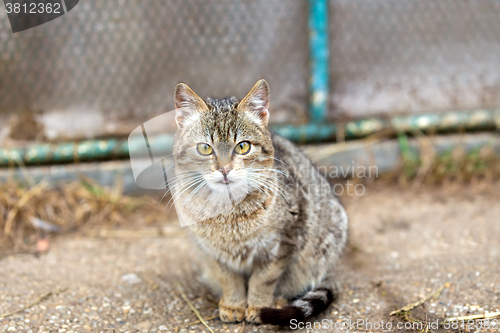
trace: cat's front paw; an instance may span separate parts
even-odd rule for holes
[[[260,308],[256,307],[248,307],[246,310],[246,321],[250,323],[257,324],[261,324],[262,322],[260,318]]]
[[[219,315],[220,319],[224,322],[240,322],[244,320],[245,318],[245,308],[241,307],[230,306],[219,303]]]

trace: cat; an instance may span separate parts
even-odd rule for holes
[[[179,82],[174,93],[177,129],[173,152],[175,163],[175,181],[171,185],[176,204],[179,217],[188,225],[204,268],[204,281],[220,296],[219,315],[223,322],[242,322],[289,325],[292,319],[301,321],[318,314],[328,307],[338,293],[337,284],[332,275],[347,240],[348,219],[344,209],[333,193],[329,184],[296,145],[281,136],[271,133],[268,128],[270,91],[267,81],[261,79],[240,102],[235,97],[203,100],[185,84]]]

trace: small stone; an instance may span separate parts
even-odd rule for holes
[[[122,276],[122,281],[127,282],[130,284],[136,284],[142,282],[142,281],[137,275],[133,273],[130,273]]]

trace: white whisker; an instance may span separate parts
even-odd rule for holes
[[[260,178],[256,177],[252,179],[254,183],[278,195],[285,201],[289,204],[288,199],[287,201],[286,195],[278,185],[264,178]]]
[[[204,180],[201,184],[196,187],[188,197],[188,198],[184,200],[183,210],[186,206],[191,200],[198,191],[203,187],[208,184],[208,181]],[[174,203],[175,205],[175,200]]]
[[[172,192],[172,191],[176,185],[178,183],[182,181],[184,183],[181,183],[181,187],[183,187],[183,185],[191,181],[192,180],[198,179],[204,176],[201,175],[199,175],[195,177],[190,176],[188,177],[183,177],[187,179],[185,181],[183,178],[179,178],[175,181],[168,185],[168,189],[166,191],[163,195],[159,203],[161,203],[163,199],[167,194]]]
[[[166,207],[168,207],[169,203],[177,196],[178,197],[183,194],[186,190],[200,182],[204,180],[202,175],[199,176],[186,182],[181,184],[178,189],[174,189],[176,190],[176,193],[173,193],[173,194],[167,205]],[[178,192],[183,191],[180,193]]]

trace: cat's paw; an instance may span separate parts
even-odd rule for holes
[[[241,307],[230,306],[219,303],[219,316],[222,322],[240,322],[244,320],[245,318],[245,308]]]
[[[248,307],[246,310],[246,321],[250,323],[257,324],[261,324],[262,322],[260,318],[260,308],[256,307]]]

